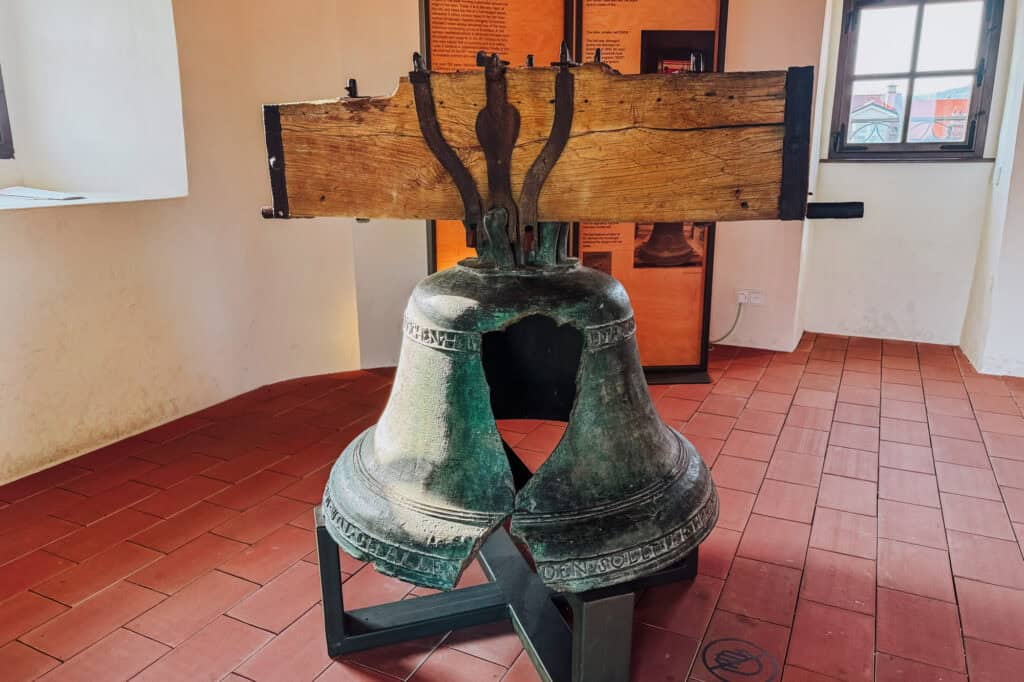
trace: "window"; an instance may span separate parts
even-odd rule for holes
[[[14,151],[8,110],[2,76],[0,72],[0,159],[14,159]]]
[[[983,153],[1001,23],[1003,0],[845,0],[829,159],[900,160],[935,160],[980,158]]]

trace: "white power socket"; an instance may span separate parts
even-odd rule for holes
[[[764,304],[765,298],[765,291],[762,289],[735,289],[737,303],[751,305],[760,305]]]

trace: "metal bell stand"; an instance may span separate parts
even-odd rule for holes
[[[546,587],[513,543],[504,527],[491,534],[478,553],[489,583],[345,612],[338,545],[326,530],[321,508],[314,508],[327,646],[331,658],[493,622],[510,621],[544,682],[625,682],[629,680],[633,617],[637,589],[691,579],[697,575],[698,552],[697,548],[676,565],[647,577],[623,584],[578,594],[556,593]],[[570,605],[573,624],[568,623],[558,605]]]

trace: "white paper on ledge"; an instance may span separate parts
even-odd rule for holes
[[[64,201],[85,199],[86,197],[79,195],[39,189],[21,186],[14,186],[0,189],[0,197],[13,197],[21,199],[25,199],[49,201]]]

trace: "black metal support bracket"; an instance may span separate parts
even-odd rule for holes
[[[629,678],[633,615],[637,589],[695,578],[699,553],[696,549],[677,565],[630,583],[579,594],[556,594],[544,585],[502,527],[491,535],[478,553],[489,583],[345,612],[338,546],[326,530],[320,506],[314,509],[328,655],[333,657],[495,622],[510,620],[543,681],[552,682],[626,682]],[[566,606],[572,609],[572,626],[563,614]]]

